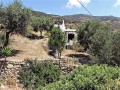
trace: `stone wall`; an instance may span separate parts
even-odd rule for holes
[[[23,59],[23,61],[19,60],[8,61],[0,60],[0,76],[1,78],[5,78],[9,76],[11,76],[18,77],[18,73],[20,68],[23,66],[24,66],[25,62]],[[70,73],[72,70],[73,69],[79,65],[74,64],[74,61],[70,60],[59,59],[56,59],[52,60],[46,60],[52,62],[54,64],[59,66],[62,71],[62,72],[66,73]],[[39,60],[42,61],[44,60]]]
[[[20,60],[16,60],[10,61],[0,60],[0,75],[2,78],[6,78],[10,73],[14,74],[14,76],[17,76],[17,74],[20,68],[24,63],[25,65],[25,62]]]
[[[10,61],[0,60],[0,78],[1,78],[6,81],[5,82],[3,85],[7,86],[9,88],[24,88],[24,87],[19,81],[18,77],[19,77],[18,73],[20,68],[24,66],[24,64],[27,64],[25,61],[17,60]],[[73,64],[74,63],[69,60],[60,59],[56,59],[54,60],[46,60],[51,62],[55,65],[58,65],[60,68],[63,74],[67,74],[72,72],[72,71],[76,66]],[[19,89],[10,89],[13,90],[19,90]],[[6,89],[0,89],[1,90],[8,90]],[[40,60],[41,62],[44,60]],[[20,90],[24,90],[25,89],[21,89]]]

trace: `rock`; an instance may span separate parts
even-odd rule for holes
[[[14,66],[12,64],[8,64],[7,68],[10,69],[12,69]]]
[[[5,86],[2,84],[1,83],[0,90],[5,89]]]

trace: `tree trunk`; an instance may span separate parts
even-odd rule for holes
[[[12,31],[8,31],[10,32],[6,32],[5,41],[4,45],[3,46],[3,47],[7,47],[9,43],[9,36]]]
[[[61,52],[59,52],[59,58],[61,58]]]
[[[42,30],[40,30],[40,35],[42,38]]]

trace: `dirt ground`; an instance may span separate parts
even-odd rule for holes
[[[11,37],[11,41],[12,41],[10,45],[10,47],[13,51],[14,53],[15,54],[7,58],[9,60],[23,60],[27,58],[29,58],[36,59],[34,58],[41,59],[46,59],[50,58],[48,59],[53,59],[53,57],[49,55],[48,56],[48,51],[47,44],[48,38],[40,39],[36,40],[38,39],[35,40],[31,40],[25,37],[23,37],[19,35],[14,35]]]
[[[42,60],[52,59],[56,59],[54,57],[48,54],[49,49],[48,49],[47,45],[48,41],[48,38],[38,39],[31,40],[25,37],[18,35],[12,35],[11,38],[11,43],[9,47],[13,50],[14,54],[8,57],[7,56],[7,60],[23,60],[27,58]],[[67,54],[75,54],[75,51],[71,50],[63,50],[62,55],[63,57],[67,58]]]

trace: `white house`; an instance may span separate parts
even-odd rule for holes
[[[61,25],[55,24],[54,27],[59,27],[62,32],[64,32],[66,40],[66,46],[71,45],[69,46],[73,45],[73,42],[74,38],[77,38],[77,34],[76,31],[78,30],[74,29],[69,29],[68,27],[68,30],[65,26],[64,19],[63,22]]]

